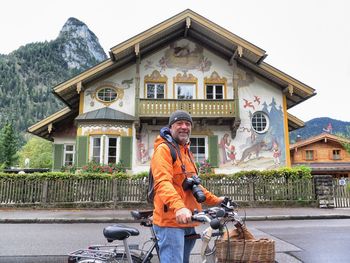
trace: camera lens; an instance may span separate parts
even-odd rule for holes
[[[202,203],[206,200],[206,198],[202,190],[197,185],[193,185],[192,190],[192,192],[197,201],[197,202]]]

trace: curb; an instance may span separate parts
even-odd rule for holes
[[[0,219],[0,224],[57,224],[80,223],[135,223],[140,222],[131,218],[106,218],[101,217],[97,218],[14,218]],[[334,214],[330,215],[328,214],[326,215],[286,215],[264,216],[252,216],[242,217],[242,221],[270,221],[293,220],[306,220],[329,219],[350,219],[350,215],[346,215]]]

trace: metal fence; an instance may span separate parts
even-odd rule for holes
[[[0,179],[0,205],[26,205],[53,206],[85,204],[89,204],[92,206],[100,204],[108,204],[116,206],[121,203],[146,203],[148,180],[144,179],[125,180],[121,179],[36,179],[32,180],[20,179]],[[315,192],[313,180],[309,179],[297,180],[286,180],[282,178],[270,180],[221,179],[202,180],[202,184],[209,190],[219,196],[227,196],[236,201],[260,202],[269,201],[311,201],[315,200]]]

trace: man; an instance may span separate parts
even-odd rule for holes
[[[197,169],[194,163],[193,158],[189,150],[189,139],[193,123],[191,116],[187,112],[178,110],[171,114],[169,121],[169,129],[161,129],[161,135],[157,137],[154,146],[155,150],[151,161],[151,165],[154,181],[154,191],[155,189],[154,201],[153,225],[157,236],[160,254],[160,262],[165,263],[169,262],[174,263],[187,263],[196,240],[186,239],[183,236],[195,233],[194,227],[199,223],[191,221],[192,212],[196,209],[201,211],[201,205],[193,194],[191,190],[185,190],[183,186],[184,180],[193,176],[197,176]],[[205,196],[205,203],[209,205],[218,205],[223,201],[224,197],[218,197],[211,193],[203,187],[199,185]],[[169,141],[177,150],[177,159],[173,164],[170,147],[164,142]]]

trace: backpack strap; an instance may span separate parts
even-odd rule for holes
[[[164,143],[169,147],[172,159],[172,163],[174,164],[176,160],[178,155],[177,151],[174,146],[174,145],[167,141],[162,142]]]

